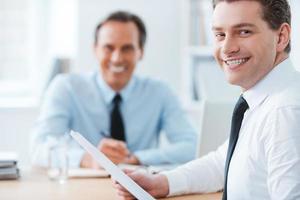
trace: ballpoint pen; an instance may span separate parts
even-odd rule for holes
[[[110,134],[106,133],[108,132],[100,131],[100,135],[105,138],[111,138]]]

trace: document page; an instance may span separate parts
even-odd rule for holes
[[[134,196],[138,199],[141,200],[154,200],[154,198],[137,184],[118,167],[101,152],[88,141],[80,134],[76,132],[72,131],[71,132],[71,136],[89,153],[90,153],[95,160],[110,174],[112,178],[118,182],[124,187]]]

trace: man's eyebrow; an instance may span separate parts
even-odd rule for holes
[[[131,44],[126,44],[122,46],[122,49],[133,49],[135,47]]]
[[[212,29],[214,31],[219,31],[223,30],[223,28],[215,26],[213,26]]]
[[[257,27],[253,24],[249,23],[239,23],[241,24],[237,24],[232,27],[236,29],[239,28],[243,28],[248,27],[253,28]],[[214,26],[212,28],[213,31],[221,31],[224,29],[222,27]]]
[[[232,26],[235,28],[241,28],[248,27],[252,28],[256,27],[254,24],[250,23],[242,23]]]

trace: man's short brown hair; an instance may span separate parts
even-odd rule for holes
[[[136,15],[129,12],[123,11],[118,11],[110,14],[108,17],[98,24],[95,30],[94,37],[94,44],[96,45],[98,41],[98,33],[102,26],[106,23],[111,21],[124,22],[122,23],[132,22],[135,24],[139,32],[139,45],[141,49],[143,49],[146,41],[147,32],[146,34],[146,28],[141,18]]]
[[[287,0],[213,0],[213,8],[215,9],[216,5],[221,2],[227,2],[229,3],[239,1],[254,1],[259,2],[262,6],[263,15],[262,17],[264,21],[266,21],[269,26],[272,30],[278,30],[283,23],[287,23],[291,26],[291,15],[290,6]],[[291,49],[290,41],[289,43],[285,49],[285,52],[289,53]]]

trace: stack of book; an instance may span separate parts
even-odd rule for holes
[[[0,152],[0,180],[4,180],[15,179],[19,178],[19,170],[17,164],[18,163],[16,154],[11,152]]]

